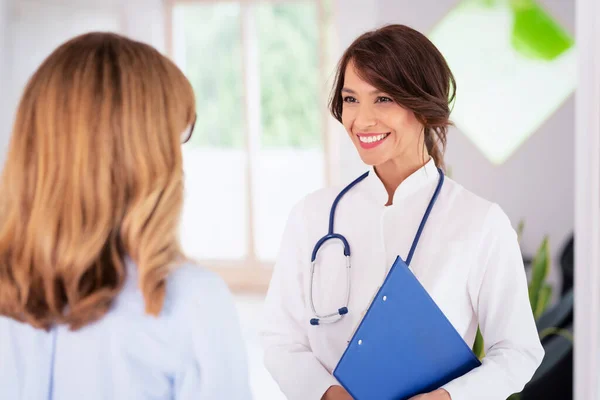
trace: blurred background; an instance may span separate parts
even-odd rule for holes
[[[577,82],[575,0],[264,0],[260,1],[176,0],[0,0],[0,166],[8,143],[14,111],[24,85],[39,63],[59,44],[77,34],[96,30],[117,32],[148,43],[171,57],[187,75],[196,90],[198,121],[192,142],[185,146],[186,198],[181,231],[185,251],[203,265],[217,271],[227,282],[237,299],[248,348],[255,399],[284,399],[264,369],[257,337],[261,308],[288,211],[304,195],[321,187],[351,180],[365,169],[341,126],[329,116],[326,105],[338,57],[359,34],[387,23],[404,23],[428,35],[446,57],[457,80],[457,98],[452,118],[456,126],[449,132],[446,159],[448,174],[468,189],[501,205],[518,231],[532,292],[532,303],[548,354],[524,398],[570,398],[573,385],[573,235],[575,224],[575,119],[574,92]],[[541,271],[536,281],[531,271]]]

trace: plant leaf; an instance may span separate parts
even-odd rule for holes
[[[552,335],[556,335],[561,336],[568,340],[572,343],[574,342],[574,338],[572,333],[569,331],[565,329],[561,329],[552,327],[550,327],[543,330],[541,331],[539,335],[540,339],[542,339],[548,336]]]
[[[537,308],[541,291],[549,271],[549,261],[550,263],[548,236],[545,236],[532,262],[532,270],[531,281],[529,285],[529,296],[532,310],[535,314]]]
[[[524,230],[525,222],[524,220],[520,220],[517,227],[516,231],[517,235],[517,239],[520,244],[522,236]]]
[[[485,355],[484,346],[484,342],[483,337],[479,328],[478,326],[478,328],[475,340],[473,347],[473,351],[476,356],[481,360]]]
[[[541,289],[539,294],[537,306],[534,315],[536,320],[540,318],[546,310],[549,303],[552,293],[552,287],[545,282]]]

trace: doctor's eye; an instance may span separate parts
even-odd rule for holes
[[[380,96],[376,98],[376,103],[390,103],[394,101],[390,98],[385,96]]]
[[[346,96],[342,98],[345,103],[356,103],[357,101],[354,97],[350,96]]]

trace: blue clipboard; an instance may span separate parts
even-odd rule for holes
[[[432,391],[478,367],[482,364],[423,287],[402,259],[398,257],[373,300],[333,373],[335,377],[356,400],[404,400],[416,395]]]

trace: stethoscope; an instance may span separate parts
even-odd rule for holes
[[[333,323],[338,321],[349,312],[348,308],[351,284],[351,255],[350,246],[347,240],[342,234],[334,233],[334,224],[335,212],[338,204],[343,196],[356,185],[368,176],[370,172],[366,172],[348,185],[338,194],[333,203],[330,210],[328,234],[321,238],[316,244],[313,250],[311,258],[311,265],[309,289],[309,300],[313,315],[310,324],[315,326],[324,323]],[[341,241],[344,247],[343,251],[346,262],[346,292],[345,303],[336,312],[324,315],[321,315],[316,312],[313,299],[313,288],[314,274],[318,252],[324,243],[332,239],[336,239]],[[409,266],[417,246],[420,237],[432,209],[442,188],[444,181],[444,174],[442,170],[438,168],[439,175],[439,179],[434,193],[425,212],[415,236],[406,261],[406,265]]]

